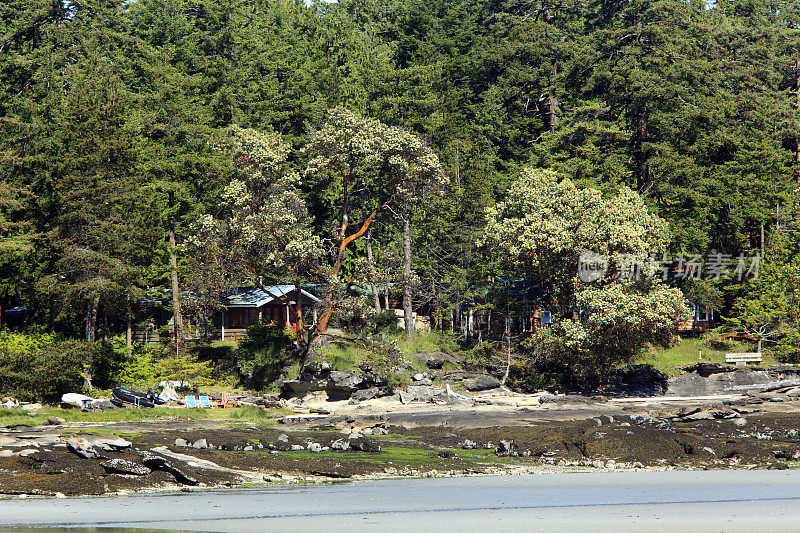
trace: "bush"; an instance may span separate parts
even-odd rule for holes
[[[45,401],[52,402],[59,401],[62,394],[70,392],[79,392],[83,391],[84,369],[90,353],[96,347],[83,342],[71,340],[41,345],[29,351],[8,351],[0,360],[0,391],[23,401]]]
[[[240,344],[239,348],[232,353],[233,357],[234,368],[242,385],[256,389],[262,389],[268,384],[278,378],[283,367],[288,361],[288,351],[293,344],[296,337],[294,332],[277,326],[255,323],[247,327],[247,336]]]
[[[398,315],[392,310],[386,310],[375,314],[369,319],[371,329],[376,333],[381,333],[397,335],[404,332],[403,328],[398,326]]]
[[[800,332],[794,329],[790,329],[787,333],[781,340],[775,350],[776,357],[780,362],[785,363],[795,364],[800,362]]]

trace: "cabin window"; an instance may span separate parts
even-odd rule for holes
[[[713,321],[713,309],[706,307],[702,307],[696,306],[696,313],[697,321],[705,322],[706,321]]]
[[[541,314],[541,325],[548,325],[552,323],[552,315],[550,311],[542,311]]]

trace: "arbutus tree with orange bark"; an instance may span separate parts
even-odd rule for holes
[[[376,219],[390,208],[418,200],[425,191],[439,191],[446,181],[436,155],[419,136],[358,115],[340,107],[330,111],[326,122],[312,134],[304,153],[310,160],[303,174],[316,185],[316,192],[326,194],[336,219],[336,231],[322,236],[315,233],[312,218],[302,194],[300,176],[292,170],[289,161],[290,149],[278,135],[234,127],[229,132],[230,148],[237,174],[222,193],[222,217],[202,216],[195,222],[190,242],[201,259],[199,268],[214,268],[223,282],[216,287],[232,286],[237,280],[246,281],[269,293],[269,284],[276,282],[292,284],[299,290],[303,283],[312,283],[322,287],[322,300],[318,305],[318,319],[313,325],[303,322],[302,309],[282,294],[270,294],[288,305],[297,322],[296,356],[303,362],[313,355],[312,349],[328,337],[355,342],[373,353],[396,355],[397,347],[379,340],[328,332],[331,319],[358,312],[365,302],[351,294],[351,287],[368,287],[368,268],[354,252],[356,242],[364,237]],[[213,261],[208,260],[208,250],[213,250]]]
[[[313,132],[304,152],[311,158],[304,174],[310,179],[317,179],[319,192],[330,200],[331,216],[335,225],[332,231],[331,265],[321,313],[314,330],[315,336],[325,336],[330,321],[341,307],[343,295],[347,295],[352,285],[367,286],[360,278],[368,274],[368,269],[357,263],[348,263],[348,253],[355,248],[354,242],[367,236],[369,230],[378,217],[395,207],[407,212],[410,203],[420,199],[427,192],[440,192],[447,181],[438,158],[429,146],[418,136],[409,132],[354,113],[343,107],[338,107],[329,111],[325,125]],[[405,295],[410,291],[410,272],[406,268],[402,276]]]
[[[203,302],[219,302],[221,296],[232,287],[244,283],[254,285],[287,305],[296,318],[298,335],[296,349],[306,355],[309,346],[308,327],[304,325],[301,306],[286,294],[272,292],[269,286],[275,283],[292,284],[299,295],[301,283],[317,281],[324,270],[322,241],[311,232],[312,221],[298,187],[300,177],[287,160],[291,149],[278,135],[234,126],[228,130],[227,142],[236,173],[221,195],[220,218],[207,214],[199,217],[192,226],[189,244],[196,266],[195,280],[204,280],[196,289]]]

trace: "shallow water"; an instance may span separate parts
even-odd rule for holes
[[[70,527],[136,528],[178,531],[226,531],[235,532],[266,531],[414,531],[614,531],[744,531],[800,531],[800,471],[756,471],[648,472],[623,472],[369,481],[329,485],[288,485],[263,488],[160,495],[135,495],[124,497],[12,500],[0,501],[0,523],[7,526],[63,528]]]

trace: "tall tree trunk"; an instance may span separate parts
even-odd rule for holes
[[[796,95],[795,93],[796,100],[794,104],[796,116],[800,111],[800,60],[796,60],[795,65],[796,91]],[[798,133],[798,137],[795,146],[795,160],[796,182],[800,184],[800,133]]]
[[[636,180],[636,184],[638,192],[643,193],[649,183],[649,167],[647,163],[643,145],[647,134],[647,105],[643,103],[637,106],[636,121],[636,133],[633,140],[633,146],[634,172]]]
[[[132,348],[132,318],[131,301],[131,297],[129,293],[126,297],[126,346],[128,349]]]
[[[95,339],[95,332],[100,296],[99,291],[90,301],[87,307],[86,328],[86,338],[87,342],[92,343]],[[92,378],[93,356],[92,347],[89,345],[87,362],[84,373],[84,386],[87,390],[92,388]]]
[[[403,242],[404,264],[403,303],[404,318],[406,333],[409,338],[415,337],[415,327],[413,315],[411,292],[411,214],[410,203],[407,199],[404,203],[402,216],[403,222]]]
[[[296,302],[295,308],[296,328],[297,337],[296,342],[296,346],[298,350],[302,349],[306,341],[304,335],[304,331],[302,311],[302,294],[300,284],[295,284]]]
[[[510,328],[510,324],[508,314],[506,314],[505,321],[505,329],[506,351],[507,358],[506,363],[506,368],[503,377],[500,385],[504,387],[508,378],[510,373],[511,357],[511,349]]]
[[[375,273],[372,244],[371,228],[367,231],[366,238],[366,250],[369,270],[368,274],[374,301],[374,305],[376,313],[380,313],[381,309],[379,292],[375,283]]]
[[[179,285],[177,267],[176,244],[175,227],[176,229],[176,217],[174,211],[170,213],[169,224],[170,261],[171,269],[171,276],[173,311],[173,324],[176,347],[176,355],[180,357],[183,335],[183,327],[180,300],[179,297]],[[174,192],[169,191],[169,206],[172,211],[175,205],[175,197]]]
[[[86,342],[93,342],[95,339],[96,323],[100,296],[98,292],[87,304],[86,327]]]

